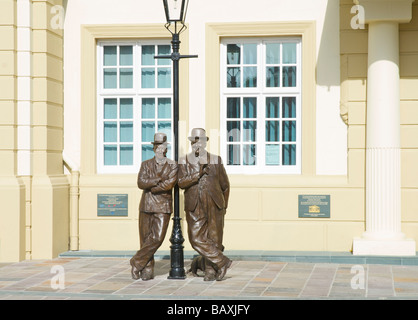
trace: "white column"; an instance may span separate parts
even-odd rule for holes
[[[397,21],[377,21],[369,23],[368,71],[367,86],[366,156],[366,230],[362,237],[353,240],[353,255],[415,255],[415,241],[406,238],[401,231],[401,180],[400,139],[400,108],[399,85],[399,25]]]

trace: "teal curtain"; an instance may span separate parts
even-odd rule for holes
[[[120,165],[133,165],[133,145],[121,145],[120,148]]]
[[[127,122],[123,121],[125,122],[120,122],[120,142],[133,142],[133,122]]]
[[[142,101],[142,109],[141,113],[142,119],[154,119],[155,117],[155,98],[143,98]]]
[[[280,67],[267,67],[266,70],[266,86],[269,87],[279,87],[280,85],[280,80],[279,82],[280,74]]]
[[[159,98],[158,101],[158,118],[161,119],[171,119],[171,98]]]
[[[104,165],[117,165],[117,145],[105,145],[104,148]]]
[[[133,69],[131,68],[121,68],[120,71],[120,87],[121,89],[128,88],[128,89],[133,88]]]
[[[296,87],[296,67],[292,66],[293,67],[285,67],[287,66],[283,67],[283,80],[282,78],[283,85],[281,86],[286,87]]]
[[[171,73],[171,69],[169,68],[158,68],[158,88],[171,88],[171,77],[172,79]]]
[[[287,145],[283,145],[283,160],[282,158],[283,165],[296,165],[296,145],[292,144],[285,144]]]
[[[131,46],[120,46],[120,57],[119,62],[120,66],[132,66],[133,64],[133,47]]]
[[[120,118],[123,119],[133,119],[133,99],[131,98],[121,98],[120,101]]]
[[[280,135],[279,128],[280,126],[279,121],[266,121],[266,131],[265,135],[266,137],[266,141],[271,142],[279,142],[280,140]]]
[[[154,157],[153,147],[150,143],[149,145],[142,145],[142,161],[145,161],[150,159]]]
[[[283,118],[296,118],[296,98],[294,97],[283,97]]]
[[[282,135],[283,137],[283,141],[289,142],[290,141],[295,142],[296,140],[296,121],[283,121],[282,129],[283,129]]]
[[[240,103],[241,99],[239,98],[227,98],[227,118],[240,118]]]
[[[155,58],[154,60],[155,52],[155,46],[153,45],[144,45],[143,47],[142,45],[141,64],[144,66],[154,66],[155,64]]]
[[[280,44],[278,43],[270,43],[266,44],[266,63],[269,64],[279,64],[280,62]]]
[[[115,46],[105,46],[103,47],[104,53],[104,66],[116,66],[117,64],[117,47]]]
[[[117,117],[117,99],[113,99],[113,98],[111,99],[104,99],[104,119],[116,119]]]
[[[280,112],[279,113],[280,107],[280,98],[278,97],[267,97],[266,100],[266,118],[279,118]]]
[[[155,88],[155,68],[142,68],[141,77],[141,87],[144,88]]]
[[[117,69],[115,68],[108,68],[104,69],[104,88],[107,89],[116,89],[117,87]]]
[[[155,132],[155,121],[143,121],[142,124],[142,142],[149,142],[153,141]]]
[[[243,47],[244,59],[243,63],[246,64],[257,64],[257,44],[244,44]]]
[[[104,124],[104,142],[117,142],[117,122],[115,121],[105,121]]]
[[[296,43],[283,43],[283,64],[293,64],[297,63],[296,52]]]

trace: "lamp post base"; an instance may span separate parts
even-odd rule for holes
[[[170,246],[171,270],[170,268],[168,279],[177,279],[181,280],[186,278],[186,274],[184,268],[184,255],[183,250],[184,246],[182,245],[184,241],[181,230],[180,223],[181,218],[174,216],[173,219],[173,228],[172,235],[170,239],[172,245]]]

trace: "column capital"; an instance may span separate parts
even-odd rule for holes
[[[374,22],[385,21],[389,21],[401,23],[408,23],[412,18],[412,3],[416,0],[353,0],[354,4],[362,6],[364,9],[364,15],[365,23],[368,24]]]

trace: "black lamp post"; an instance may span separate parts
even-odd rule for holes
[[[178,162],[178,153],[179,137],[178,133],[179,111],[179,60],[183,58],[194,58],[198,55],[180,55],[179,51],[180,45],[179,34],[186,29],[185,18],[189,0],[163,0],[164,8],[167,22],[165,25],[166,29],[172,34],[172,51],[171,55],[155,56],[156,59],[171,59],[173,63],[173,116],[174,146],[175,148],[174,153],[175,161]],[[174,189],[174,213],[172,234],[170,238],[171,246],[170,245],[171,268],[169,274],[168,279],[185,279],[184,261],[183,246],[184,239],[182,235],[179,211],[179,188],[177,184]]]

